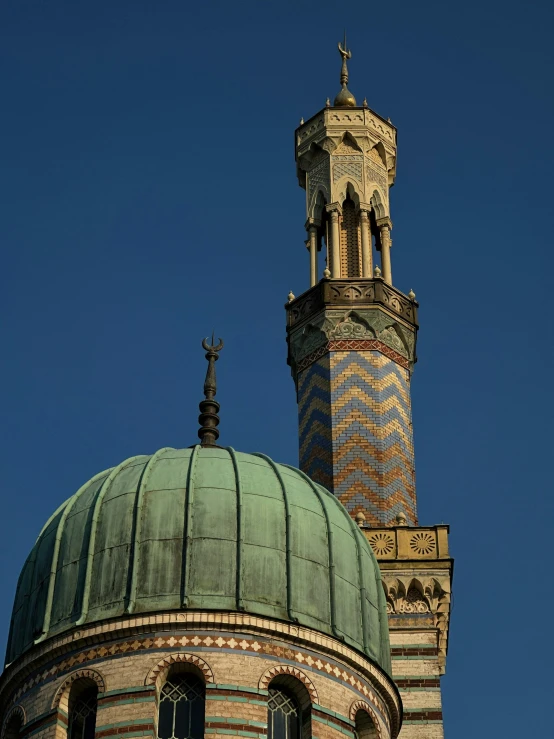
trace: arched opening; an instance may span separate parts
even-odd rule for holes
[[[355,733],[356,739],[378,739],[378,734],[374,723],[368,712],[363,709],[359,709],[356,714],[355,721]]]
[[[205,682],[201,672],[188,663],[175,664],[168,674],[159,694],[158,723],[158,739],[203,739],[204,735],[205,713]]]
[[[317,230],[317,251],[320,252],[322,257],[317,260],[317,277],[316,282],[323,278],[325,269],[330,269],[329,244],[330,232],[331,226],[329,216],[326,207],[327,201],[323,192],[319,190],[314,208],[314,217],[319,223]]]
[[[342,215],[340,221],[340,271],[341,277],[361,277],[361,260],[359,216],[356,206],[349,193],[342,204]]]
[[[20,739],[23,722],[22,714],[17,710],[12,713],[6,724],[5,729],[3,735],[3,739]]]
[[[283,674],[275,677],[268,686],[268,726],[267,733],[268,739],[311,739],[311,700],[307,689],[301,682],[289,675]]]
[[[97,684],[91,679],[84,678],[75,681],[71,686],[68,704],[68,739],[94,739],[95,733],[97,708],[98,690]]]

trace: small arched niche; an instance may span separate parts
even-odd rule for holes
[[[2,734],[2,739],[20,739],[24,721],[22,709],[16,709],[11,711],[5,724]]]
[[[157,733],[158,739],[203,739],[204,735],[205,715],[206,685],[204,676],[201,670],[192,663],[180,662],[172,665],[168,671],[163,682],[160,686],[158,696]]]
[[[355,721],[355,733],[356,739],[378,739],[378,733],[372,718],[368,712],[364,709],[360,709],[356,712]]]
[[[293,676],[281,673],[272,679],[268,687],[268,722],[267,735],[268,739],[311,739],[312,735],[311,726],[311,700],[310,695],[305,685]]]
[[[359,200],[353,188],[349,185],[347,188],[346,196],[342,204],[342,213],[340,219],[340,273],[342,277],[360,277],[362,273],[361,253],[360,242],[360,227],[359,210],[357,206],[356,200]]]

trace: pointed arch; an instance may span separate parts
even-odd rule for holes
[[[373,189],[374,187],[373,193],[370,199],[370,203],[373,209],[376,219],[387,217],[388,213],[387,200],[380,188],[373,184],[372,185]]]
[[[363,151],[362,148],[358,142],[355,136],[349,131],[345,131],[341,138],[340,143],[335,151],[336,154],[338,147],[343,147],[346,149],[353,149],[362,155]]]
[[[323,221],[326,215],[325,207],[329,201],[329,195],[326,187],[320,183],[314,193],[312,200],[312,206],[309,215],[315,219],[321,221]]]
[[[349,178],[349,176],[345,175],[341,184],[340,182],[340,189],[337,200],[342,206],[345,200],[350,199],[354,202],[356,209],[358,210],[360,206],[360,202],[363,201],[363,193],[359,184],[356,183],[355,180]]]
[[[381,141],[377,141],[373,146],[368,149],[367,153],[372,160],[386,168],[386,151],[384,146]]]

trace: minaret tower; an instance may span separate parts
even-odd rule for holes
[[[391,212],[389,191],[396,177],[396,127],[370,109],[365,99],[360,107],[349,90],[347,60],[352,58],[345,41],[338,46],[342,61],[339,92],[331,106],[329,99],[323,109],[295,130],[295,147],[298,181],[306,193],[306,224],[310,287],[297,298],[290,292],[287,310],[288,359],[298,393],[300,468],[338,497],[363,530],[379,560],[389,612],[394,678],[403,695],[405,715],[401,737],[420,736],[424,723],[426,739],[443,737],[439,676],[445,672],[452,566],[448,548],[448,526],[418,526],[410,386],[416,355],[419,307],[412,289],[406,295],[393,284],[391,258]]]
[[[296,130],[296,157],[299,182],[306,191],[308,245],[310,256],[310,290],[288,304],[289,359],[298,391],[300,435],[300,468],[333,492],[354,516],[361,512],[370,525],[392,524],[400,514],[412,525],[417,523],[410,393],[410,379],[415,359],[417,308],[414,294],[404,295],[392,285],[389,189],[394,182],[396,170],[396,128],[369,109],[366,101],[359,107],[347,87],[349,50],[338,44],[342,59],[341,90],[334,101]],[[318,253],[324,248],[327,263],[320,280]]]

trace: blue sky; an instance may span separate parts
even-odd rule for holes
[[[297,464],[296,395],[286,362],[284,303],[289,290],[299,295],[308,285],[304,198],[295,178],[293,130],[339,91],[340,60],[335,47],[345,25],[351,50],[350,90],[399,129],[398,175],[392,194],[394,284],[405,292],[413,288],[420,302],[419,360],[412,383],[419,513],[422,524],[449,523],[456,562],[450,649],[443,687],[447,737],[496,736],[506,739],[546,733],[552,648],[547,629],[554,604],[551,589],[553,345],[550,327],[553,289],[552,221],[554,5],[544,2],[400,2],[383,6],[365,2],[202,2],[45,2],[18,0],[0,6],[0,152],[2,356],[0,360],[2,500],[5,514],[0,518],[0,648],[3,652],[18,571],[46,517],[89,477],[131,455],[194,443],[205,365],[199,341],[213,329],[226,340],[218,368],[222,442],[244,451],[263,451],[278,461]]]

